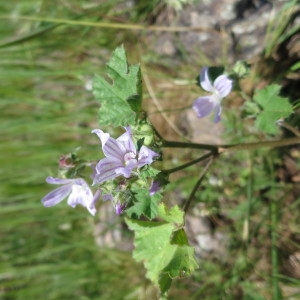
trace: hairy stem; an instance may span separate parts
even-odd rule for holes
[[[216,157],[217,156],[214,156],[209,159],[206,165],[202,171],[199,178],[194,187],[188,199],[185,203],[183,207],[184,212],[186,213],[194,197],[202,182],[212,163]]]
[[[171,169],[161,171],[164,173],[170,174],[175,172],[178,171],[179,171],[188,167],[204,160],[212,156],[213,154],[214,153],[210,152],[194,160],[187,163]]]
[[[300,143],[300,137],[293,137],[275,141],[266,141],[250,143],[238,144],[213,145],[207,144],[189,143],[181,142],[167,141],[163,141],[162,147],[169,148],[189,148],[203,150],[207,150],[214,151],[218,153],[228,152],[232,152],[244,150],[248,150],[248,151],[257,149],[262,148],[270,148],[281,147]]]
[[[189,143],[185,142],[167,141],[163,141],[162,146],[162,147],[167,148],[188,148],[204,150],[217,151],[219,147],[220,146],[207,144]]]

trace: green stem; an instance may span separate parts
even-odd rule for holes
[[[167,141],[163,141],[162,147],[169,148],[188,148],[214,151],[218,153],[228,152],[232,152],[244,150],[253,150],[266,147],[268,148],[281,147],[300,143],[300,137],[293,137],[275,141],[266,141],[250,143],[238,144],[213,145],[207,144],[189,143],[181,142]]]
[[[292,138],[288,138],[280,140],[274,141],[266,141],[250,143],[240,144],[227,145],[223,145],[219,146],[219,151],[222,152],[246,150],[253,150],[261,148],[270,148],[281,147],[300,143],[300,137],[294,137]]]
[[[271,242],[272,244],[271,249],[272,271],[272,299],[277,300],[281,300],[282,298],[278,280],[279,276],[279,263],[278,258],[277,239],[277,235],[278,213],[278,205],[276,201],[277,200],[272,200],[271,203],[270,213],[271,223]]]
[[[194,160],[187,163],[171,169],[161,171],[164,173],[169,174],[173,173],[177,171],[179,171],[188,167],[204,160],[208,158],[214,154],[211,152],[209,153],[204,155]]]
[[[184,205],[183,208],[184,212],[186,213],[195,195],[201,184],[213,161],[216,156],[212,157],[211,157],[202,171],[199,178],[194,187],[188,199]]]
[[[251,212],[252,208],[253,188],[253,184],[254,180],[253,175],[253,159],[252,155],[249,155],[250,171],[249,177],[247,183],[247,188],[246,192],[247,196],[247,204],[248,204],[246,217],[244,225],[244,240],[249,244],[251,240],[250,225]]]
[[[191,143],[184,142],[168,141],[163,141],[162,146],[162,147],[169,148],[191,148],[204,150],[217,151],[219,147],[220,146],[214,145],[205,144]]]

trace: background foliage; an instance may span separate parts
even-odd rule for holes
[[[184,54],[176,70],[157,54],[149,52],[142,57],[136,45],[144,46],[141,32],[115,28],[108,23],[115,21],[148,22],[153,8],[137,2],[136,10],[129,8],[121,1],[66,1],[29,0],[25,1],[1,1],[0,49],[0,107],[1,125],[0,148],[0,199],[1,203],[0,218],[0,299],[156,299],[156,291],[146,279],[142,265],[135,262],[123,247],[111,248],[108,243],[99,245],[97,239],[107,233],[100,230],[105,219],[103,215],[94,219],[82,209],[70,209],[64,202],[58,207],[45,209],[39,201],[51,188],[44,183],[45,176],[56,175],[58,157],[79,148],[78,154],[92,160],[99,156],[99,144],[90,135],[91,129],[96,128],[98,106],[91,91],[91,82],[95,73],[104,74],[105,64],[116,46],[124,44],[131,62],[143,61],[153,80],[170,82],[170,78],[194,78],[200,67],[208,61],[200,57],[192,66],[186,64]],[[191,279],[178,279],[171,290],[170,299],[257,299],[296,299],[299,295],[299,250],[299,181],[296,176],[299,169],[299,148],[292,147],[278,150],[259,150],[249,153],[228,154],[217,162],[198,193],[193,215],[204,211],[211,222],[214,234],[225,233],[228,240],[225,253],[215,252],[199,262],[200,267]],[[287,27],[289,16],[286,12],[277,24],[270,24],[265,50],[257,67],[250,68],[255,75],[249,85],[255,85],[258,79],[266,84],[275,80],[281,85],[285,75],[299,70],[299,64],[283,65],[279,72],[272,72],[273,60],[283,43],[300,29]],[[256,126],[248,110],[232,109],[226,114],[224,139],[228,142],[252,141],[256,139],[278,137],[292,134],[287,130],[277,132]],[[199,165],[173,177],[173,183],[168,187],[166,200],[178,202],[187,197],[199,173]],[[177,89],[158,94],[162,102],[186,97],[186,91],[191,91],[191,101],[199,91],[189,82],[182,91]],[[126,241],[132,238],[121,219],[114,218],[109,229],[122,228]],[[282,91],[297,105],[297,91],[294,86]],[[183,151],[175,159],[182,162],[187,158],[195,158],[193,152]],[[166,151],[163,167],[170,167],[175,154]],[[291,124],[299,124],[298,113],[289,120]],[[37,21],[24,20],[21,16],[39,17]],[[109,24],[105,29],[93,25],[101,22]],[[226,105],[235,107],[238,96]],[[159,3],[154,8],[159,12],[163,7]],[[54,18],[63,22],[51,22],[46,18]],[[256,93],[256,103],[264,107]],[[240,123],[240,116],[246,116],[245,121]],[[289,1],[289,5],[295,6],[296,1]],[[265,63],[269,69],[262,70]],[[251,97],[251,91],[246,96]]]

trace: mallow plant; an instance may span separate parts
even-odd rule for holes
[[[59,162],[60,170],[58,178],[47,177],[46,182],[56,187],[42,199],[43,206],[48,207],[59,205],[65,199],[72,208],[78,205],[85,207],[92,216],[96,217],[101,201],[109,201],[114,208],[116,214],[124,219],[129,229],[134,232],[134,246],[133,257],[138,261],[143,262],[146,269],[146,275],[158,288],[161,299],[166,298],[174,278],[179,277],[191,276],[199,266],[185,232],[185,217],[198,189],[213,163],[224,153],[230,151],[252,150],[264,147],[278,147],[296,144],[300,142],[299,136],[276,140],[260,141],[252,143],[217,145],[169,141],[164,139],[147,119],[146,114],[142,109],[142,83],[140,65],[128,65],[124,47],[119,47],[113,53],[107,65],[107,74],[112,82],[107,81],[104,76],[95,76],[93,84],[94,97],[100,102],[99,115],[99,128],[90,128],[91,139],[99,140],[99,158],[92,162],[85,162],[72,155],[62,157]],[[222,103],[234,88],[238,88],[240,78],[246,76],[246,65],[239,62],[229,71],[225,72],[224,68],[204,67],[200,72],[198,84],[204,91],[200,97],[191,101],[191,108],[199,118],[208,117],[213,122],[221,122]],[[267,134],[274,135],[278,130],[278,121],[282,121],[293,113],[293,108],[288,99],[280,96],[280,85],[272,84],[255,92],[253,99],[247,100],[252,103],[245,107],[255,120],[255,126]],[[169,175],[199,162],[203,162],[203,166],[196,184],[182,206],[167,204],[163,197],[164,188],[169,184]],[[156,162],[163,159],[162,152],[166,147],[199,149],[202,154],[198,158],[167,170],[158,169]],[[120,137],[114,137],[102,130],[104,126],[118,128],[121,133]],[[90,176],[84,179],[82,169],[87,166],[90,168]]]

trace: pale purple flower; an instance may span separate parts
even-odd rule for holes
[[[125,128],[126,132],[116,139],[112,138],[108,133],[104,133],[102,130],[98,129],[93,130],[92,133],[95,133],[100,139],[102,144],[102,148],[103,152],[106,157],[100,160],[96,166],[96,173],[94,179],[94,184],[103,182],[108,180],[113,179],[121,175],[127,178],[131,175],[133,169],[142,167],[142,166],[153,163],[154,158],[159,155],[145,146],[142,146],[138,153],[137,150],[133,142],[132,137],[131,129],[129,126]]]
[[[200,78],[200,84],[202,88],[206,91],[212,93],[209,95],[200,97],[195,100],[193,104],[193,108],[200,119],[209,115],[214,111],[215,113],[214,120],[215,124],[221,120],[221,111],[222,113],[221,102],[223,98],[224,98],[231,92],[233,83],[231,79],[229,79],[226,75],[222,75],[218,76],[212,84],[209,78],[208,67],[204,67],[201,71]]]
[[[89,212],[94,216],[96,212],[95,203],[100,196],[101,192],[99,191],[96,192],[95,196],[94,196],[87,183],[81,178],[68,179],[64,179],[56,178],[50,176],[46,178],[46,182],[51,184],[62,185],[49,193],[41,200],[45,207],[50,207],[55,205],[59,203],[63,200],[68,197],[68,202],[67,200],[68,205],[74,208],[78,204],[79,204],[87,208]]]

